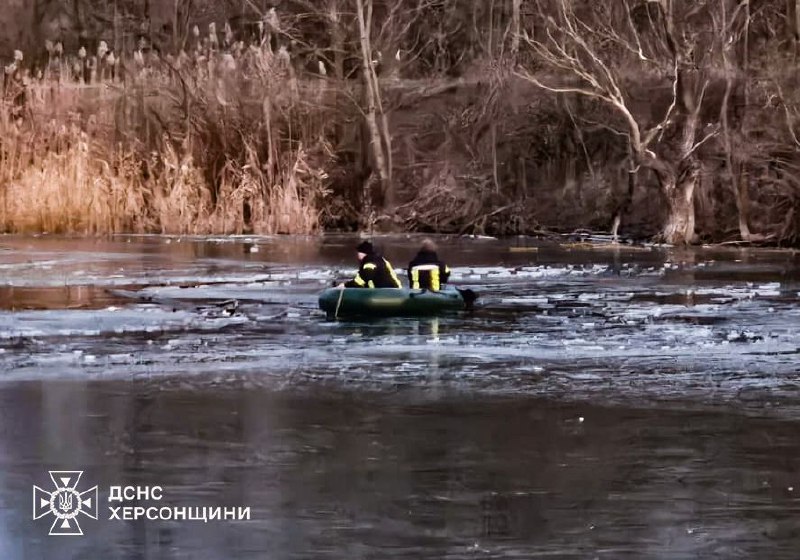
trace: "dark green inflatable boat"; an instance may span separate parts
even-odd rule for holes
[[[361,317],[414,316],[434,315],[445,312],[471,309],[473,303],[477,296],[472,290],[447,287],[438,292],[425,291],[402,288],[334,288],[325,289],[319,296],[319,305],[329,318],[350,317],[356,316]]]

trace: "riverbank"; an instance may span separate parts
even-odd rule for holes
[[[114,75],[98,66],[90,81],[69,81],[67,61],[53,60],[40,80],[11,73],[0,110],[0,231],[13,233],[88,234],[131,233],[186,234],[307,234],[336,231],[421,232],[431,233],[509,235],[589,229],[640,239],[657,238],[665,219],[665,205],[656,183],[647,179],[630,192],[620,144],[602,131],[581,138],[597,156],[586,170],[572,130],[523,125],[516,109],[499,118],[493,149],[479,119],[454,127],[458,118],[474,118],[490,86],[474,78],[382,81],[387,98],[406,99],[386,120],[397,131],[392,159],[397,168],[390,186],[377,184],[360,123],[359,107],[350,100],[362,94],[359,83],[297,74],[269,49],[251,48],[234,57],[219,52],[202,64],[186,58],[179,69],[152,55],[145,66],[130,66]],[[774,187],[757,189],[750,203],[753,236],[747,238],[778,244],[795,244],[791,197]],[[713,180],[695,190],[697,242],[737,241],[736,212]],[[516,105],[535,107],[535,118],[546,123],[559,116],[559,104],[525,81],[511,79],[507,86]],[[268,86],[281,81],[289,87]],[[463,144],[469,136],[476,145]]]

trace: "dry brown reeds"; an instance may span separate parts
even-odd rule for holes
[[[74,63],[60,59],[42,76],[31,78],[15,67],[7,70],[0,105],[0,231],[19,232],[100,233],[124,232],[203,233],[310,233],[319,230],[321,202],[326,192],[327,169],[335,160],[326,138],[326,88],[317,81],[310,85],[298,85],[285,52],[273,53],[266,47],[238,47],[234,52],[182,54],[169,60],[138,56],[128,63],[115,61],[113,76],[95,61],[88,75],[77,71],[85,57],[78,57]],[[65,78],[66,69],[77,68]]]

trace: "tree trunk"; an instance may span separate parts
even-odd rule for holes
[[[743,240],[748,241],[753,239],[753,235],[749,227],[749,205],[748,178],[746,173],[740,168],[738,175],[738,180],[737,201],[739,205],[739,227]]]
[[[694,193],[699,176],[699,167],[694,164],[677,179],[673,176],[662,181],[662,188],[667,201],[668,216],[662,234],[664,242],[676,245],[685,245],[693,242],[695,235],[695,220]]]
[[[521,31],[521,6],[522,0],[512,0],[512,33],[511,48],[512,56],[516,56],[519,50]]]
[[[180,0],[174,0],[173,13],[172,31],[173,35],[173,49],[177,51],[180,46],[180,32],[179,34],[180,26]]]
[[[678,245],[690,244],[694,242],[695,234],[695,217],[694,194],[700,173],[700,166],[697,160],[696,151],[699,145],[696,139],[701,120],[700,114],[708,81],[698,83],[697,76],[690,64],[682,63],[678,70],[676,89],[679,105],[680,139],[677,148],[676,158],[670,162],[664,162],[672,165],[657,171],[667,203],[668,216],[662,234],[665,242]]]
[[[112,29],[112,44],[111,49],[116,57],[118,57],[121,50],[121,46],[119,42],[118,15],[118,5],[117,0],[113,0]],[[115,71],[113,67],[111,70],[111,80],[113,83],[115,76]]]
[[[729,111],[730,100],[734,85],[734,75],[729,56],[729,47],[728,36],[729,30],[725,3],[721,2],[722,18],[722,30],[723,43],[721,50],[724,72],[726,79],[726,84],[720,111],[720,120],[722,127],[725,152],[725,160],[730,188],[733,192],[737,210],[740,236],[743,241],[749,241],[751,237],[748,221],[748,207],[746,182],[742,176],[742,164],[733,147],[729,122]]]
[[[377,81],[372,63],[372,53],[370,37],[370,30],[372,7],[372,0],[367,0],[368,14],[365,18],[365,5],[364,0],[356,0],[359,24],[364,92],[367,108],[365,116],[369,131],[371,149],[373,156],[375,168],[380,182],[382,199],[389,192],[390,180],[386,157],[384,150],[383,139],[378,118],[378,102],[377,97],[380,93],[375,90],[377,86]],[[365,208],[365,212],[370,212],[373,208]]]
[[[795,0],[794,7],[794,33],[793,31],[794,45],[795,48],[794,53],[796,57],[798,53],[798,41],[800,41],[800,0]]]
[[[344,78],[345,41],[342,27],[341,16],[341,11],[339,5],[338,0],[329,0],[328,9],[328,22],[330,27],[331,43],[331,47],[333,51],[334,73],[335,78],[341,82]]]
[[[613,242],[617,243],[619,230],[623,216],[630,211],[633,201],[637,180],[637,172],[638,168],[632,146],[628,142],[627,183],[627,188],[622,199],[618,204],[613,214],[611,233]]]

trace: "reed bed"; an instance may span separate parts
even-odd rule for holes
[[[49,44],[50,62],[36,73],[23,67],[22,55],[5,70],[0,108],[0,231],[16,233],[36,232],[98,234],[117,232],[309,234],[319,230],[321,211],[327,191],[328,170],[336,161],[328,139],[332,112],[338,96],[321,78],[298,82],[286,51],[273,52],[269,45],[235,45],[224,51],[197,51],[164,58],[138,51],[128,58],[110,58],[107,49],[89,58],[84,51],[69,59]]]

